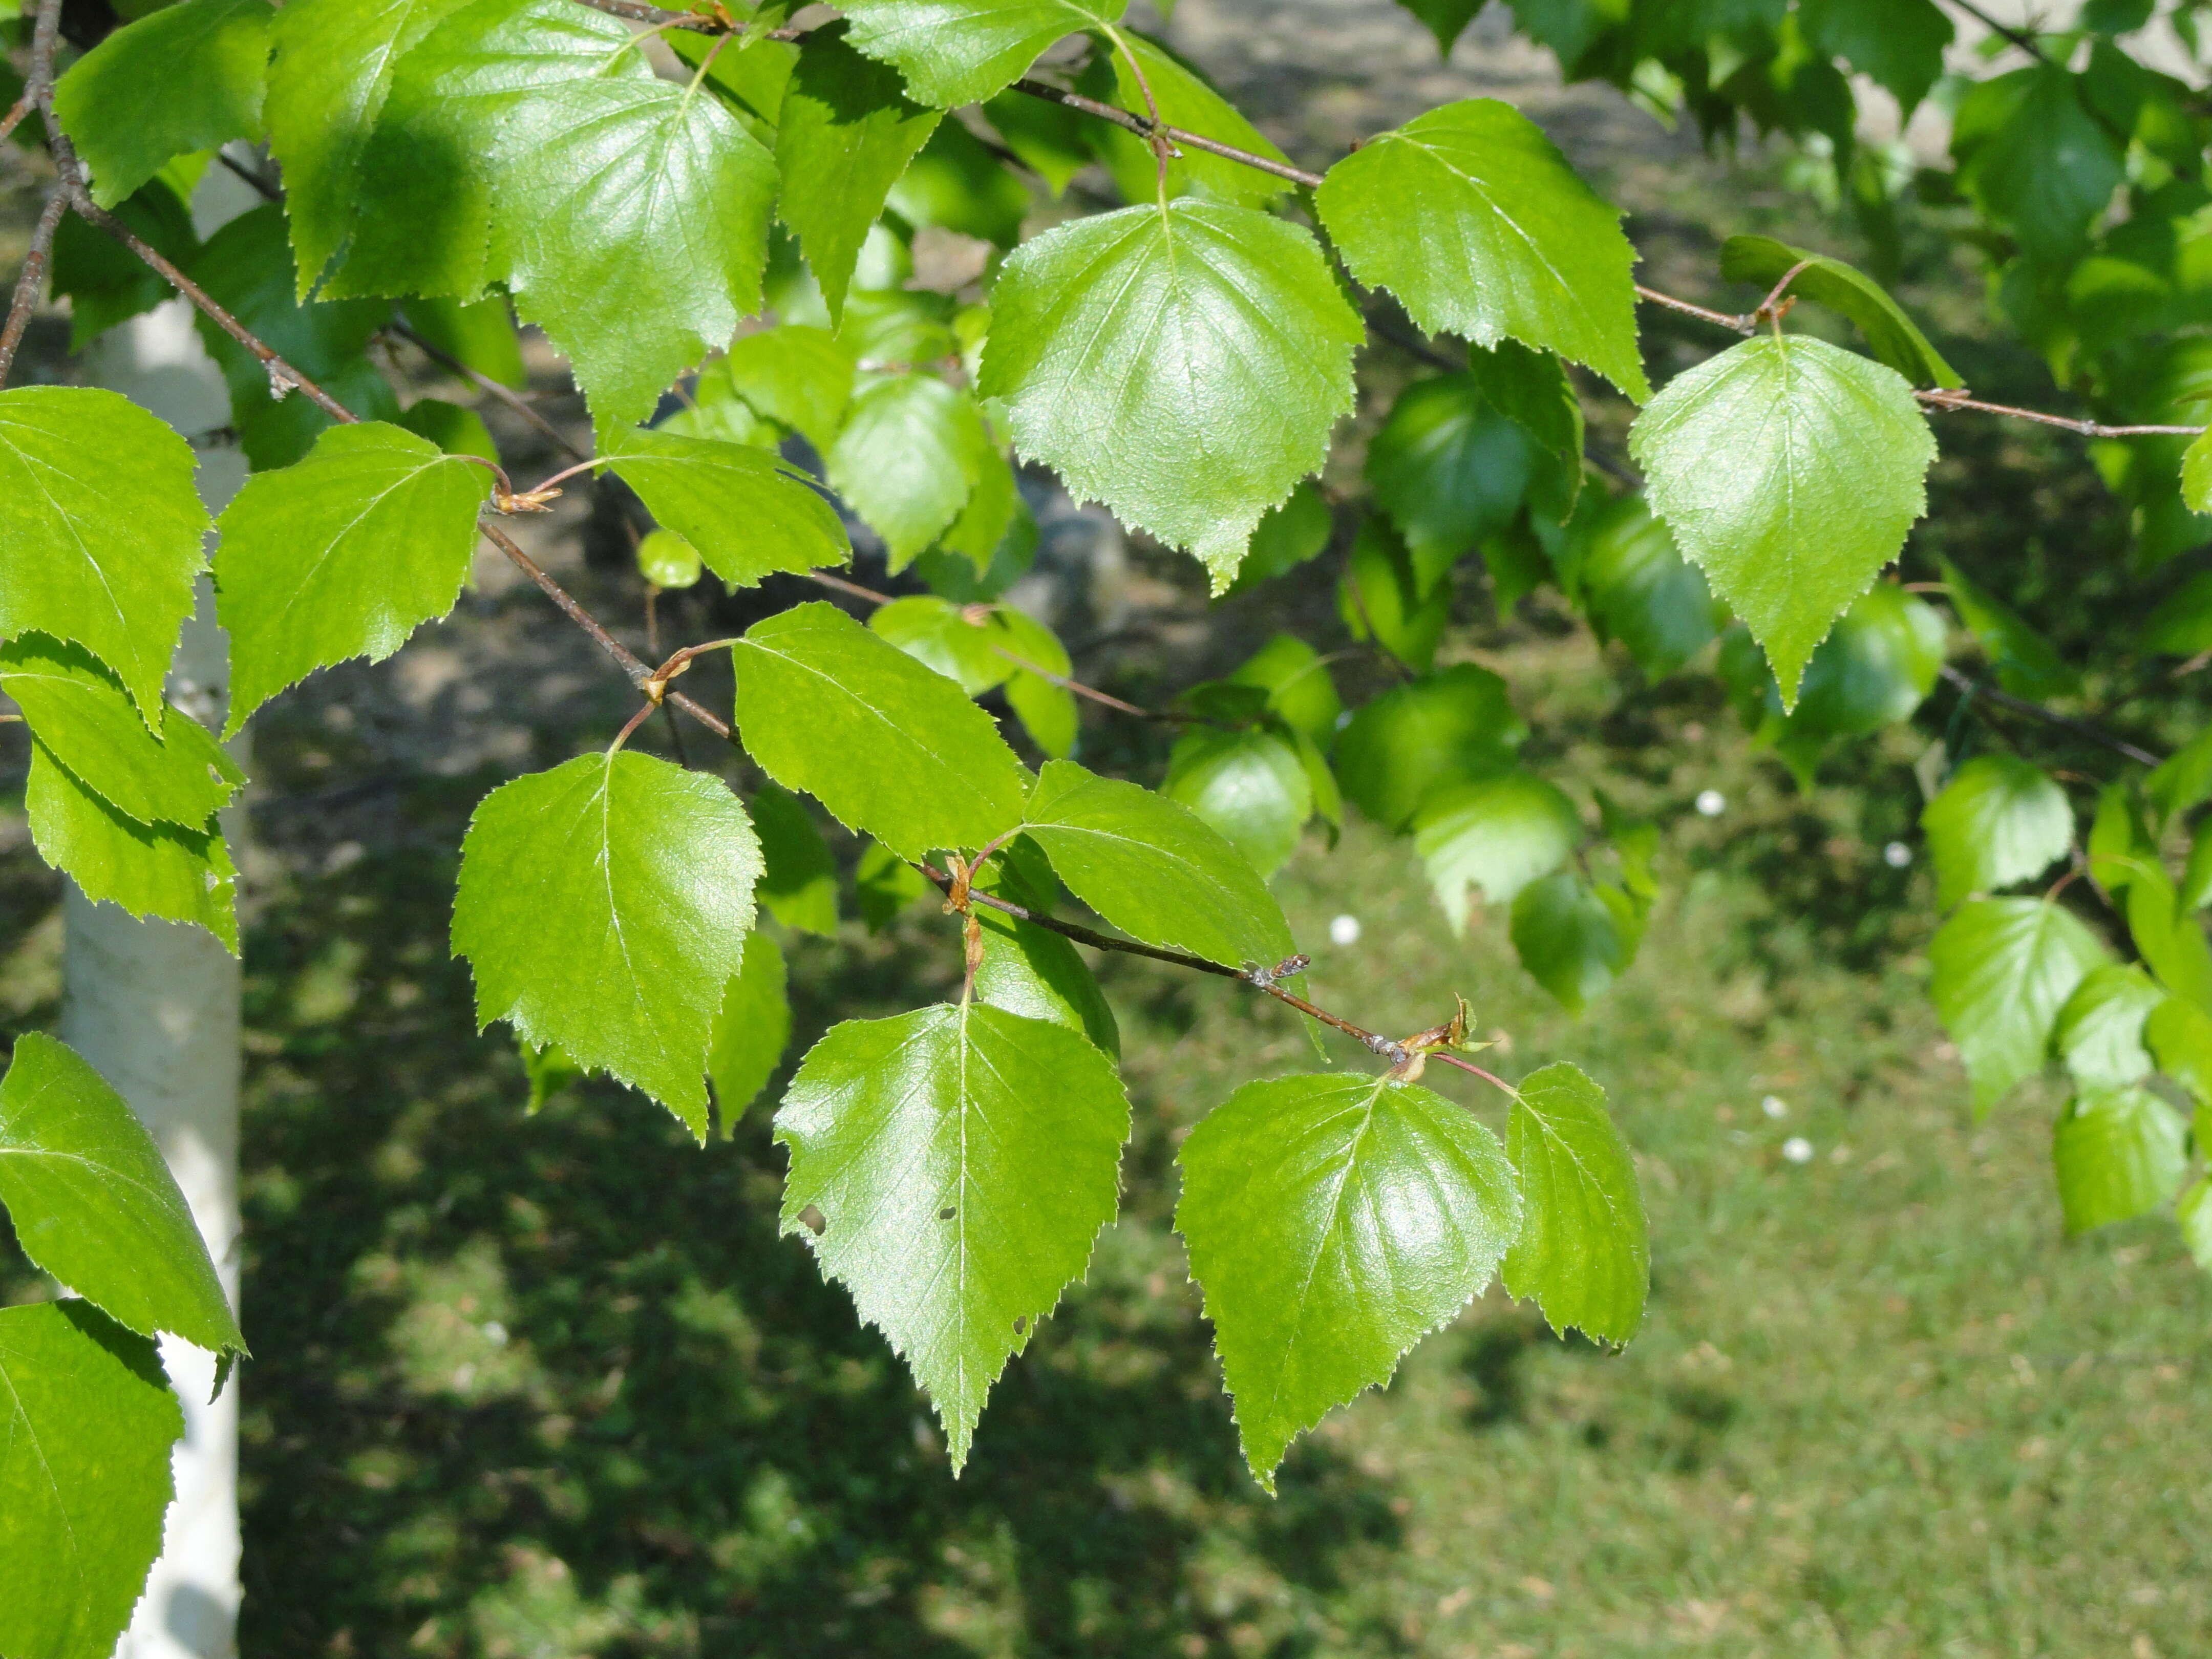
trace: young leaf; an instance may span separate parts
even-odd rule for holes
[[[765,868],[755,892],[757,898],[784,927],[833,937],[838,926],[836,865],[833,854],[799,799],[770,782],[754,792],[750,811],[762,848]]]
[[[1343,732],[1335,756],[1345,796],[1377,823],[1395,830],[1406,826],[1432,793],[1448,785],[1496,775],[1510,769],[1528,729],[1511,708],[1504,681],[1498,675],[1474,665],[1459,664],[1382,694],[1359,708]]]
[[[1603,994],[1632,961],[1640,941],[1642,918],[1630,896],[1611,884],[1593,883],[1572,872],[1561,872],[1529,884],[1514,899],[1510,934],[1522,967],[1571,1013],[1579,1013],[1590,1000]]]
[[[354,228],[359,185],[357,169],[391,88],[394,69],[446,16],[468,4],[470,0],[295,0],[279,9],[269,28],[275,58],[270,68],[265,112],[271,149],[283,167],[298,269],[297,297],[305,299]],[[408,231],[419,236],[425,228],[418,217]]]
[[[219,617],[231,636],[234,684],[227,735],[237,732],[255,708],[313,671],[358,655],[379,661],[398,650],[416,627],[451,611],[467,572],[488,485],[485,470],[394,425],[365,422],[325,429],[304,461],[251,478],[222,515],[216,565]]]
[[[1335,1407],[1388,1380],[1407,1349],[1483,1291],[1521,1228],[1522,1209],[1513,1173],[1494,1137],[1458,1105],[1415,1085],[1362,1076],[1295,1076],[1246,1085],[1201,1121],[1176,1155],[1183,1182],[1175,1223],[1187,1242],[1252,1473],[1269,1492],[1288,1443]]]
[[[1607,1110],[1604,1090],[1571,1064],[1554,1063],[1524,1079],[1510,1113],[1507,1146],[1522,1195],[1522,1227],[1504,1263],[1504,1283],[1516,1298],[1534,1299],[1554,1330],[1578,1328],[1595,1340],[1626,1344],[1641,1324],[1650,1279],[1648,1228],[1632,1158]]]
[[[1124,31],[1111,61],[1116,104],[1139,115],[1149,113],[1144,87],[1148,86],[1163,122],[1287,165],[1288,158],[1188,63],[1164,44],[1143,34]],[[1291,188],[1289,181],[1226,158],[1188,148],[1168,163],[1165,187],[1170,198],[1194,191],[1208,198],[1253,208],[1263,207]],[[1125,200],[1135,203],[1154,200],[1158,185],[1158,161],[1149,143],[1118,126],[1100,125],[1092,137]],[[1145,80],[1140,85],[1129,61],[1133,57]]]
[[[704,568],[696,548],[674,532],[657,527],[641,538],[635,553],[639,573],[651,586],[664,591],[687,589],[696,585]]]
[[[2103,946],[2082,923],[2053,902],[2034,898],[1977,899],[1962,905],[1936,933],[1929,951],[1934,971],[1929,991],[1939,1016],[1959,1048],[1969,1074],[1976,1115],[1984,1115],[2017,1084],[2040,1070],[2059,1012],[2086,975],[2106,958]]]
[[[769,210],[778,184],[775,160],[720,102],[653,76],[641,52],[629,59],[641,73],[573,81],[518,103],[501,137],[500,223],[517,311],[569,356],[595,419],[604,426],[643,419],[672,380],[730,338],[740,318],[759,309]]]
[[[1280,632],[1227,677],[1229,684],[1261,687],[1267,692],[1267,707],[1294,729],[1324,747],[1334,742],[1343,705],[1325,660],[1314,648],[1292,635]]]
[[[1474,98],[1443,106],[1373,139],[1332,167],[1315,196],[1319,215],[1355,278],[1396,295],[1423,331],[1456,333],[1485,348],[1508,336],[1589,366],[1638,402],[1650,395],[1638,349],[1631,271],[1636,255],[1619,226],[1620,214],[1588,187],[1541,131],[1511,106],[1493,100]]]
[[[1176,740],[1160,793],[1183,805],[1228,841],[1265,879],[1281,869],[1296,850],[1304,825],[1314,811],[1313,787],[1294,745],[1277,732],[1262,728],[1233,731],[1193,726]]]
[[[1042,849],[1069,890],[1115,927],[1149,944],[1187,951],[1232,968],[1252,964],[1272,968],[1296,949],[1280,908],[1246,858],[1186,807],[1132,783],[1095,776],[1071,762],[1048,762],[1030,793],[1024,822],[1026,834]]]
[[[1125,1095],[1111,1062],[1081,1036],[1060,1026],[973,1003],[835,1026],[806,1056],[775,1118],[775,1139],[791,1152],[781,1230],[809,1238],[825,1272],[847,1284],[862,1319],[881,1328],[928,1394],[945,1429],[953,1471],[962,1469],[988,1393],[1012,1354],[1021,1351],[1068,1283],[1082,1274],[1098,1233],[1117,1210],[1119,1155],[1131,1122]]]
[[[1427,26],[1436,37],[1441,58],[1448,58],[1458,38],[1486,3],[1486,0],[1400,0],[1400,3]]]
[[[68,769],[119,811],[143,823],[162,821],[200,827],[244,784],[244,774],[194,719],[172,712],[158,737],[149,732],[135,705],[112,672],[79,646],[31,633],[0,648],[0,690],[14,699],[41,744]]]
[[[1520,510],[1537,457],[1536,445],[1526,428],[1487,405],[1475,375],[1462,373],[1416,381],[1401,393],[1383,426],[1370,443],[1364,471],[1376,502],[1404,536],[1425,593],[1455,561],[1486,537],[1510,526]]]
[[[659,522],[684,538],[708,568],[732,587],[752,586],[775,571],[799,571],[847,562],[851,549],[836,512],[803,474],[768,448],[631,428],[617,428],[601,433],[599,457],[637,493]]]
[[[119,27],[72,65],[54,84],[54,112],[90,172],[92,195],[100,206],[112,208],[137,190],[173,156],[221,145],[234,138],[259,139],[271,8],[265,0],[185,0]]]
[[[759,412],[801,433],[818,451],[826,453],[834,443],[852,396],[855,358],[850,348],[825,330],[795,325],[787,325],[741,337],[731,343],[723,364],[733,390]]]
[[[901,570],[954,522],[980,476],[993,443],[973,399],[932,374],[893,374],[877,380],[854,399],[842,429],[824,459],[830,487],[884,540],[892,571]]]
[[[978,848],[1020,821],[1025,784],[1021,768],[988,716],[952,684],[824,602],[795,606],[756,623],[733,651],[738,723],[745,748],[766,772],[787,787],[812,794],[846,827],[874,836],[902,859],[919,860],[936,848]]]
[[[453,949],[473,967],[480,1029],[504,1018],[532,1044],[558,1043],[580,1067],[606,1072],[665,1103],[704,1142],[708,1126],[705,1075],[711,1027],[754,919],[753,889],[762,867],[758,845],[743,807],[720,781],[628,750],[580,756],[553,769],[513,780],[479,803],[465,840],[453,922]]]
[[[143,823],[119,811],[62,765],[43,744],[34,741],[23,799],[33,843],[45,861],[70,875],[88,899],[116,902],[135,917],[153,916],[202,926],[236,955],[239,938],[233,905],[235,873],[223,840],[210,820],[203,830],[167,822]]]
[[[173,1493],[170,1455],[185,1425],[151,1341],[127,1332],[81,1300],[65,1300],[0,1310],[0,1651],[29,1659],[109,1659],[163,1542],[163,1519]]]
[[[2053,1035],[2054,1047],[2079,1087],[2090,1091],[2125,1086],[2142,1082],[2154,1068],[2145,1042],[2146,1022],[2170,997],[2136,964],[2106,963],[2092,970],[2081,981],[2061,1010]]]
[[[0,392],[0,639],[34,630],[82,645],[116,671],[151,727],[162,720],[161,687],[181,624],[194,607],[192,576],[204,567],[202,540],[212,525],[193,486],[193,452],[175,431],[114,392],[33,386]]]
[[[1648,475],[1652,507],[1765,649],[1780,684],[1785,709],[1795,707],[1803,666],[1836,619],[1897,553],[1909,526],[1926,510],[1923,477],[1935,457],[1935,442],[1909,387],[1895,372],[1806,336],[1752,339],[1675,378],[1641,415],[1632,432],[1632,451]]]
[[[1716,637],[1727,613],[1716,606],[1704,574],[1683,558],[1668,526],[1652,515],[1641,495],[1621,495],[1577,529],[1584,538],[1573,576],[1595,631],[1602,637],[1620,641],[1648,678],[1656,680],[1678,671]]]
[[[1468,915],[1468,889],[1479,885],[1487,903],[1510,906],[1523,888],[1556,869],[1573,854],[1583,834],[1581,817],[1569,799],[1549,781],[1518,768],[1490,779],[1451,786],[1434,793],[1413,821],[1415,846],[1454,933],[1463,936]]]
[[[1120,1056],[1119,1025],[1094,975],[1070,941],[1060,934],[988,907],[978,906],[975,913],[984,932],[984,952],[975,981],[976,1000],[1027,1018],[1050,1022],[1081,1034],[1104,1054]]]
[[[1724,279],[1769,289],[1794,270],[1789,294],[1838,312],[1858,326],[1873,356],[1914,384],[1957,389],[1966,384],[1882,286],[1844,262],[1761,236],[1739,234],[1723,246],[1719,262]]]
[[[942,112],[912,104],[902,95],[898,75],[846,44],[844,25],[833,25],[806,35],[782,106],[775,138],[775,161],[782,181],[777,213],[793,230],[818,283],[833,325],[842,319],[844,300],[862,244],[879,216],[890,188],[943,118]]]
[[[1926,806],[1922,819],[1936,873],[1938,907],[1946,909],[1976,893],[1988,893],[2036,877],[2066,854],[2074,838],[2074,815],[2059,785],[2039,768],[2017,757],[1991,755],[1974,757],[1958,768],[1948,787]]]
[[[765,932],[755,932],[746,939],[740,970],[730,979],[713,1026],[708,1066],[726,1138],[769,1082],[789,1043],[792,1023],[785,958],[776,941]]]
[[[860,52],[899,68],[916,100],[943,110],[982,101],[1024,75],[1043,51],[1065,36],[1111,25],[1121,20],[1127,0],[849,0],[844,9],[854,23],[850,40]]]
[[[1370,517],[1360,527],[1338,585],[1338,610],[1353,639],[1375,641],[1407,667],[1419,673],[1427,672],[1450,619],[1453,591],[1448,556],[1424,568],[1386,520]]]
[[[165,1330],[214,1353],[241,1354],[246,1347],[205,1245],[161,1152],[120,1095],[69,1047],[39,1032],[17,1037],[11,1063],[0,1084],[0,1197],[21,1249],[34,1265],[143,1337]]]
[[[1226,588],[1262,515],[1323,463],[1333,424],[1353,407],[1351,356],[1363,332],[1309,233],[1260,212],[1188,198],[1073,221],[1030,240],[1007,260],[993,293],[993,325],[980,373],[980,394],[1006,399],[1017,451],[1056,467],[1077,497],[1100,500],[1127,521],[1194,553],[1212,571],[1216,592]]]
[[[2071,1236],[2145,1214],[2175,1194],[2188,1165],[2185,1121],[2164,1100],[2146,1088],[2122,1087],[2082,1094],[2063,1109],[2054,1131],[2053,1158],[2067,1234]]]

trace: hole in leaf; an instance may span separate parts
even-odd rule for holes
[[[811,1203],[801,1208],[799,1217],[799,1221],[816,1237],[821,1237],[826,1230],[826,1220],[818,1208]]]
[[[953,1218],[956,1213],[956,1207],[949,1206],[941,1209],[938,1213],[938,1218],[941,1220],[948,1220]]]
[[[1012,1322],[1013,1332],[1018,1335],[1024,1334],[1029,1324],[1027,1316],[1017,1316]]]

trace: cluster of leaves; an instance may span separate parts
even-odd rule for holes
[[[1265,879],[1346,805],[1409,836],[1455,926],[1477,896],[1509,908],[1523,965],[1565,1005],[1580,1006],[1632,960],[1657,896],[1657,830],[1600,796],[1589,811],[1522,761],[1527,731],[1495,675],[1437,661],[1456,582],[1479,565],[1504,608],[1547,582],[1656,678],[1709,658],[1746,720],[1802,778],[1837,740],[1910,719],[1934,685],[1949,643],[1942,616],[1881,574],[1922,511],[1936,449],[1925,411],[1963,397],[1958,377],[1880,284],[1831,258],[1736,238],[1721,276],[1772,289],[1750,336],[1651,394],[1636,334],[1634,258],[1618,216],[1517,112],[1469,100],[1376,137],[1318,177],[1291,167],[1193,65],[1127,27],[1120,0],[849,0],[838,21],[803,31],[773,2],[729,19],[673,15],[641,33],[574,0],[187,0],[154,10],[76,58],[41,112],[72,141],[89,185],[87,213],[65,223],[54,276],[82,340],[167,291],[101,236],[97,207],[174,264],[228,380],[234,425],[256,471],[210,527],[185,445],[154,417],[104,392],[40,386],[0,392],[0,682],[34,740],[27,802],[36,845],[97,898],[205,927],[235,948],[231,868],[215,815],[243,781],[214,740],[161,699],[212,526],[217,610],[233,651],[230,729],[315,669],[380,658],[453,608],[480,533],[545,495],[514,489],[483,422],[453,404],[406,404],[366,347],[397,333],[511,386],[520,378],[517,318],[567,356],[597,428],[583,468],[621,478],[657,526],[639,550],[653,586],[738,587],[843,564],[855,525],[925,591],[877,605],[865,623],[805,602],[634,678],[653,703],[690,653],[726,649],[737,684],[729,729],[750,787],[629,750],[622,741],[493,792],[464,845],[453,943],[476,973],[479,1015],[524,1042],[536,1100],[580,1071],[602,1071],[662,1102],[703,1141],[779,1069],[791,1031],[781,943],[837,921],[837,863],[817,813],[866,840],[855,874],[864,915],[926,893],[963,915],[961,996],[897,1018],[834,1027],[799,1064],[775,1117],[791,1158],[783,1224],[849,1288],[927,1389],[961,1460],[1007,1361],[1084,1269],[1117,1197],[1127,1128],[1113,1016],[1073,939],[1154,954],[1299,1006],[1302,960]],[[1184,1144],[1179,1224],[1255,1474],[1264,1484],[1297,1432],[1389,1373],[1409,1346],[1495,1276],[1557,1325],[1626,1341],[1640,1320],[1649,1261],[1632,1166],[1595,1084],[1570,1065],[1510,1088],[1503,1140],[1420,1083],[1465,1021],[1395,1042],[1323,1016],[1389,1063],[1253,1082],[1219,1103]],[[2211,854],[2177,882],[2160,861],[2158,832],[2212,793],[2212,761],[2192,749],[2137,787],[2123,779],[2099,806],[2084,857],[2146,967],[2100,965],[2103,947],[2057,900],[1982,896],[2039,875],[2075,838],[2057,787],[2026,762],[1973,761],[1929,810],[1943,899],[1937,1000],[1986,1104],[2053,1046],[2082,1091],[2061,1122],[2057,1163],[2070,1222],[2087,1226],[2163,1203],[2186,1173],[2188,1140],[2153,1071],[2200,1091],[2196,1026],[2212,1018]],[[2108,36],[2143,9],[2101,3],[2081,40],[2053,40],[2035,68],[1958,89],[1954,169],[1944,186],[1978,213],[2001,301],[2101,413],[2139,420],[2189,413],[2212,387],[2166,331],[2191,321],[2203,117]],[[1347,710],[1327,659],[1285,635],[1224,679],[1194,688],[1160,789],[1093,775],[1061,642],[1004,601],[1033,552],[1016,459],[1187,550],[1217,593],[1310,568],[1341,547],[1339,609],[1352,636],[1405,670],[1402,684]],[[1856,149],[1844,65],[1911,106],[1937,86],[1950,31],[1930,0],[1514,0],[1566,66],[1713,126],[1747,115],[1802,137],[1874,226],[1895,209],[1894,170]],[[1463,343],[1466,367],[1416,381],[1398,397],[1365,458],[1370,510],[1355,523],[1311,483],[1355,401],[1356,298]],[[2153,564],[2195,535],[2212,454],[2112,440]],[[2021,696],[2064,696],[2064,665],[2026,623],[1956,571],[1946,591],[1964,629]],[[216,146],[264,141],[281,170],[281,200],[196,237],[185,203]],[[1631,446],[1640,492],[1585,471],[1583,398],[1600,382],[1643,404]],[[1865,354],[1782,327],[1789,302],[1820,306],[1858,331]],[[1449,46],[1470,0],[1408,0]],[[2201,1250],[2212,1203],[2202,1179],[2182,1199]],[[2192,641],[2212,592],[2167,620]],[[1115,933],[1059,919],[1072,899]]]

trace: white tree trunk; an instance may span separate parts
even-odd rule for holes
[[[240,987],[239,963],[203,929],[156,921],[137,921],[114,904],[94,904],[71,884],[66,892],[62,1036],[121,1092],[162,1146],[235,1308],[239,1300],[240,1228],[238,1167]],[[165,1335],[161,1354],[181,1399],[186,1428],[173,1459],[177,1496],[165,1519],[164,1548],[117,1654],[129,1659],[231,1659],[240,1600],[236,1381],[213,1402],[214,1358]],[[198,485],[211,512],[226,504],[247,476],[243,457],[214,434],[230,420],[222,377],[198,341],[186,302],[177,301],[109,332],[88,353],[89,379],[131,398],[184,433],[199,456]],[[185,625],[168,681],[168,693],[179,708],[219,730],[228,708],[228,642],[215,622],[212,586],[200,580],[198,613]],[[218,167],[200,202],[203,234],[243,207]],[[224,814],[224,831],[240,863],[246,826],[241,807]],[[232,750],[244,762],[243,738]]]

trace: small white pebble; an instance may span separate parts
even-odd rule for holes
[[[1333,943],[1340,946],[1348,946],[1358,943],[1363,934],[1362,924],[1357,917],[1347,914],[1335,916],[1329,924],[1329,936]]]
[[[1726,810],[1727,799],[1718,790],[1707,789],[1698,793],[1694,803],[1696,810],[1700,815],[1709,817],[1717,817]]]
[[[1348,708],[1340,710],[1334,720],[1334,729],[1340,731],[1346,729],[1351,723],[1353,717],[1353,711]]]
[[[1912,863],[1912,850],[1903,842],[1893,841],[1885,845],[1882,854],[1885,863],[1892,869],[1904,869]]]
[[[1785,1102],[1777,1096],[1770,1094],[1763,1098],[1760,1103],[1762,1110],[1769,1119],[1779,1120],[1786,1116],[1789,1109]]]
[[[1802,1164],[1809,1162],[1814,1155],[1814,1150],[1810,1141],[1802,1137],[1791,1137],[1783,1145],[1782,1152],[1786,1160],[1795,1164]]]
[[[487,1322],[481,1328],[483,1335],[495,1346],[503,1346],[508,1340],[508,1331],[500,1321]]]

